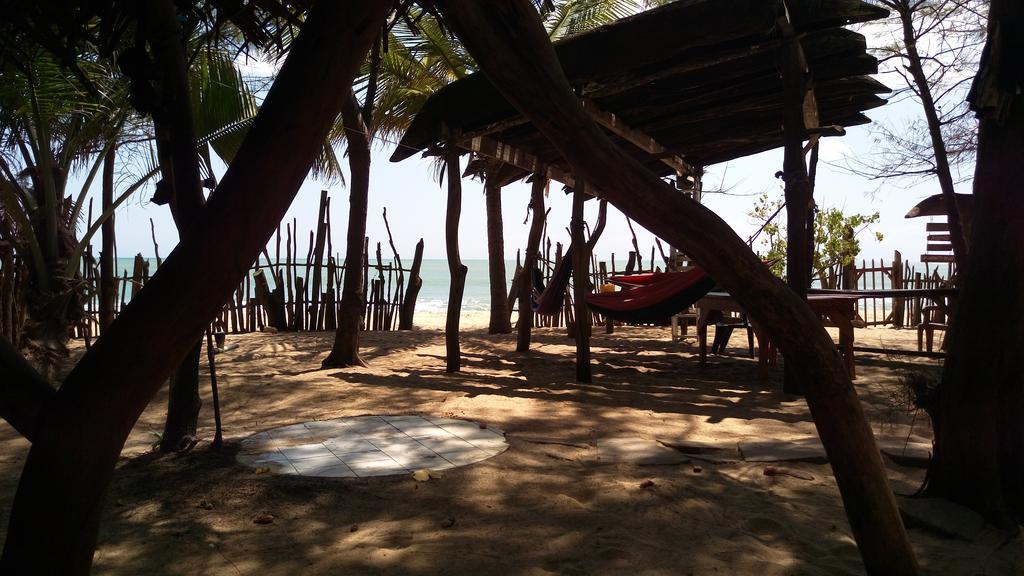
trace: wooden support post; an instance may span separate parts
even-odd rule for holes
[[[577,187],[573,194],[571,228],[572,236],[573,284],[573,295],[575,326],[576,354],[576,381],[586,383],[592,382],[590,356],[590,344],[591,324],[589,311],[585,299],[589,289],[588,273],[590,258],[590,245],[584,239],[584,219],[585,183],[577,177]]]
[[[781,51],[782,58],[784,159],[783,174],[785,189],[787,220],[787,284],[799,296],[805,300],[810,281],[810,265],[807,247],[810,241],[810,232],[807,228],[811,197],[810,185],[803,150],[803,140],[806,130],[804,123],[804,101],[806,93],[806,79],[799,41],[794,38],[783,44]],[[786,394],[804,394],[806,384],[799,381],[796,372],[788,363],[785,368],[783,389]]]
[[[547,178],[536,172],[533,176],[530,205],[532,210],[532,219],[525,251],[525,258],[523,267],[524,273],[519,286],[519,317],[517,325],[517,352],[525,352],[529,350],[534,316],[532,306],[533,275],[537,265],[542,235],[547,214],[544,203],[544,192],[548,182]]]
[[[450,279],[450,286],[446,325],[446,372],[459,372],[461,363],[459,337],[459,325],[467,268],[460,260],[458,231],[461,212],[461,175],[458,149],[450,145],[445,148],[446,173],[448,181],[448,191],[445,236]]]
[[[506,275],[504,256],[504,244],[502,210],[501,204],[500,165],[489,171],[485,184],[486,212],[490,298],[490,315],[488,331],[491,334],[506,334],[512,331],[507,300]]]

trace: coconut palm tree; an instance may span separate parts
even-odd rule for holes
[[[23,292],[27,315],[23,334],[11,335],[32,350],[43,365],[49,365],[64,352],[67,327],[81,319],[81,299],[84,287],[76,272],[83,248],[75,237],[89,187],[101,163],[101,158],[125,125],[129,114],[119,103],[124,101],[127,89],[109,66],[98,62],[85,62],[80,68],[92,86],[88,90],[76,78],[68,78],[60,62],[40,49],[29,60],[6,60],[0,74],[0,189],[3,201],[1,235],[28,270]],[[87,170],[86,183],[74,196],[68,194],[69,179],[74,171]]]

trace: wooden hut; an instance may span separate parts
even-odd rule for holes
[[[681,0],[555,43],[555,53],[583,108],[621,148],[658,176],[678,178],[680,188],[699,188],[703,167],[787,145],[786,173],[791,253],[788,262],[792,284],[801,293],[809,282],[809,243],[814,208],[804,158],[820,137],[842,135],[845,128],[870,122],[863,112],[886,103],[879,95],[891,90],[869,76],[877,72],[877,60],[867,53],[866,37],[843,26],[883,18],[888,12],[860,0],[811,1],[807,0]],[[601,182],[576,183],[571,167],[553,146],[480,72],[452,83],[427,100],[390,159],[398,162],[422,150],[447,152],[449,175],[458,174],[457,155],[470,152],[514,167],[506,181],[534,174],[553,179],[589,195],[601,196]],[[581,262],[589,262],[588,254],[579,254]],[[578,345],[586,347],[586,338],[577,338]],[[449,214],[449,222],[457,221],[457,215]]]

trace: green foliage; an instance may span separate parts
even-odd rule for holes
[[[870,232],[876,241],[883,241],[882,233],[870,230],[870,226],[877,223],[880,218],[879,212],[869,215],[860,214],[846,215],[838,208],[826,208],[818,211],[815,219],[814,232],[813,279],[818,279],[823,286],[833,287],[840,268],[853,263],[861,248],[860,237],[864,232]],[[782,199],[772,200],[766,192],[758,198],[748,215],[755,221],[763,225],[755,250],[764,260],[775,260],[771,267],[773,273],[780,277],[784,274],[787,245],[786,240],[785,217]]]

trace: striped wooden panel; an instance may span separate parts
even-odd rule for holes
[[[954,249],[950,243],[941,243],[937,244],[929,243],[927,245],[927,250],[930,252],[934,251],[945,252],[951,251]]]
[[[953,255],[941,254],[923,254],[921,257],[921,262],[926,263],[934,262],[947,263],[952,263],[956,261]]]
[[[935,234],[933,235],[927,235],[927,242],[947,242],[951,241],[951,234]]]
[[[949,227],[948,223],[942,222],[931,222],[926,224],[926,231],[931,232],[949,232]]]

